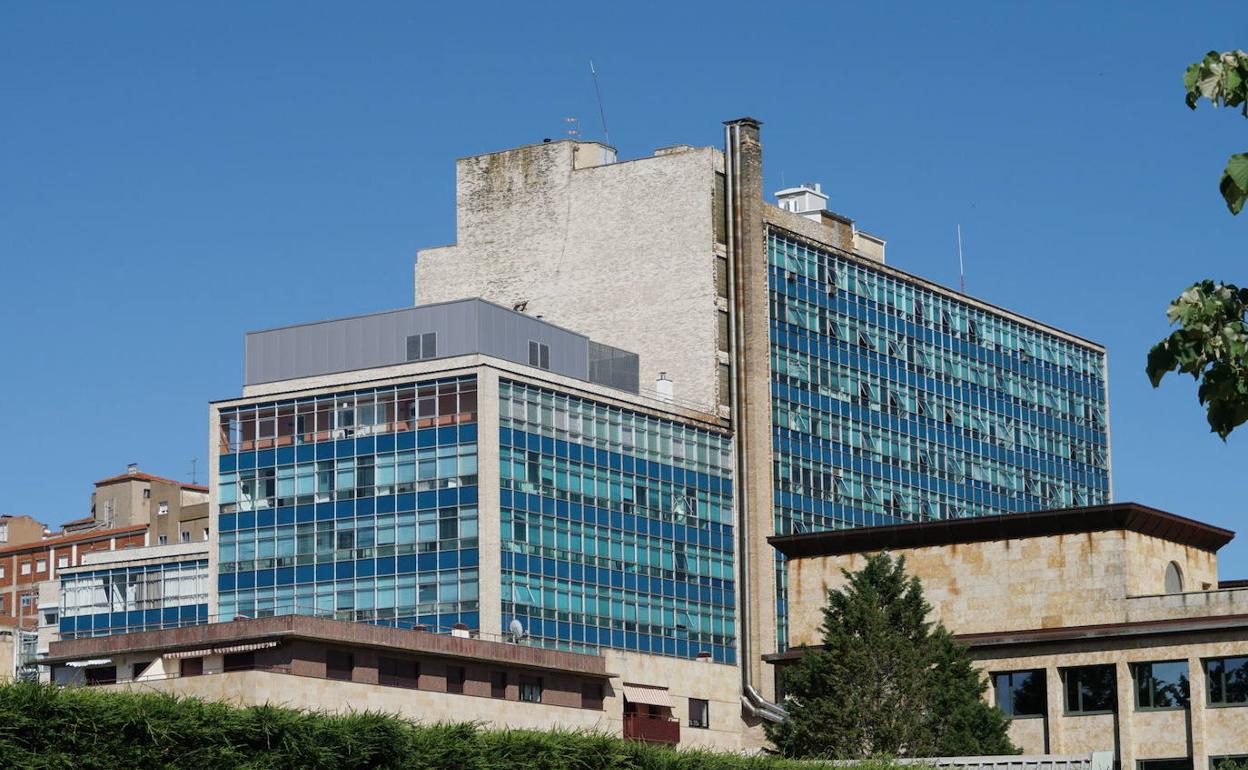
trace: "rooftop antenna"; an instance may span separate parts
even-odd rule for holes
[[[607,145],[611,144],[605,116],[605,111],[596,71],[592,61],[590,59],[589,64],[596,94],[605,141]]]
[[[571,137],[576,138],[581,134],[580,128],[579,119],[575,117],[566,117],[562,120],[570,127],[566,130],[566,134]]]
[[[192,474],[191,483],[196,485],[197,481],[197,458],[192,458],[191,462],[192,466]]]
[[[960,287],[961,293],[965,294],[966,290],[964,269],[963,254],[962,239],[960,225],[959,223],[957,226],[957,234],[959,265]]]

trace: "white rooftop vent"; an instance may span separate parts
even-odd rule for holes
[[[815,221],[820,221],[820,212],[826,210],[828,198],[822,191],[820,183],[804,183],[798,187],[784,189],[775,193],[778,205],[781,209],[804,216]]]

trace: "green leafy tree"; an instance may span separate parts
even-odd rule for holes
[[[1224,439],[1238,426],[1248,420],[1248,290],[1233,285],[1203,281],[1184,291],[1168,308],[1168,320],[1180,327],[1150,350],[1146,370],[1154,387],[1158,386],[1165,375],[1172,371],[1189,374],[1199,382],[1198,398],[1207,409],[1207,418],[1211,429]]]
[[[1248,291],[1233,285],[1206,280],[1191,286],[1169,305],[1168,321],[1181,327],[1149,351],[1146,373],[1156,388],[1168,372],[1189,373],[1199,382],[1198,399],[1207,409],[1207,418],[1212,430],[1224,440],[1238,426],[1248,420],[1248,326],[1244,323],[1248,306]],[[1216,107],[1240,108],[1241,114],[1248,119],[1248,53],[1237,50],[1221,53],[1212,50],[1200,61],[1189,65],[1184,75],[1187,105],[1194,110],[1201,99],[1207,99]],[[1239,214],[1248,198],[1248,152],[1231,155],[1220,181],[1220,188],[1231,214]]]
[[[823,648],[809,652],[784,672],[788,720],[766,728],[770,739],[784,756],[801,758],[856,759],[883,756],[951,756],[1017,753],[1007,736],[1008,721],[1001,711],[983,699],[988,683],[973,666],[966,647],[955,641],[943,625],[926,622],[931,606],[925,601],[919,580],[906,577],[904,559],[882,554],[871,557],[861,571],[846,574],[846,586],[830,591],[823,613]]]
[[[1187,106],[1195,110],[1201,98],[1208,99],[1216,107],[1239,107],[1243,116],[1248,119],[1248,54],[1241,50],[1220,53],[1212,50],[1201,61],[1189,65],[1184,76]],[[1231,156],[1220,181],[1220,188],[1231,214],[1239,214],[1248,198],[1248,153],[1239,153]]]

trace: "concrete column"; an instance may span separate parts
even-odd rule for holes
[[[1135,757],[1133,718],[1135,711],[1134,689],[1132,672],[1127,662],[1120,660],[1116,662],[1116,691],[1117,705],[1115,717],[1116,725],[1116,740],[1119,757],[1120,767],[1129,770],[1135,767]]]
[[[1189,692],[1190,703],[1189,710],[1190,748],[1194,769],[1201,770],[1208,767],[1208,751],[1206,747],[1206,732],[1205,717],[1208,698],[1203,663],[1200,657],[1189,657],[1188,662]]]
[[[1064,692],[1062,679],[1059,670],[1055,667],[1045,669],[1046,681],[1046,696],[1047,705],[1046,724],[1049,742],[1048,752],[1052,754],[1062,754],[1069,753],[1065,744],[1063,733],[1064,721]]]
[[[493,369],[479,369],[478,380],[478,483],[479,599],[480,630],[485,634],[500,635],[504,629],[501,611],[501,497],[500,493],[499,406],[499,377]]]

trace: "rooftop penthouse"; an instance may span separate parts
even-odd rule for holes
[[[247,333],[245,343],[244,386],[251,386],[403,364],[481,354],[633,393],[639,393],[638,354],[592,341],[583,335],[526,314],[476,298],[471,298]]]

